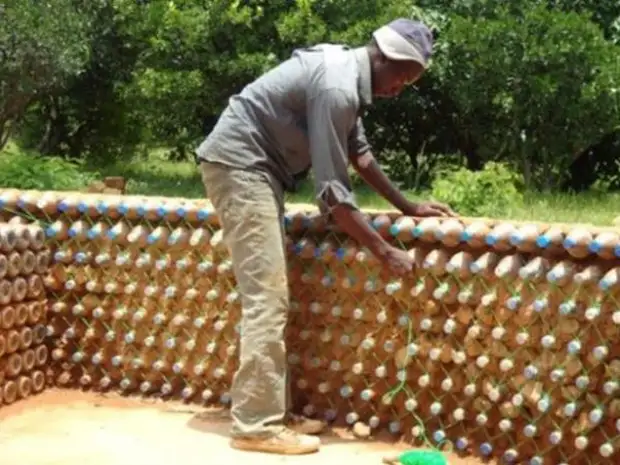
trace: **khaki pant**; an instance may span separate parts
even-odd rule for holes
[[[233,379],[231,392],[232,402],[231,412],[233,421],[231,435],[236,436],[269,436],[281,430],[290,402],[285,341],[284,339],[289,309],[289,292],[283,221],[284,203],[282,189],[265,174],[231,168],[219,164],[202,162],[200,166],[207,195],[213,205],[222,225],[224,241],[230,251],[242,306],[239,367]]]

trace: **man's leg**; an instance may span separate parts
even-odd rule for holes
[[[203,163],[200,168],[207,193],[222,224],[224,240],[230,251],[235,275],[242,303],[239,368],[234,377],[231,391],[232,401],[232,444],[235,448],[285,454],[309,453],[318,450],[319,442],[317,438],[294,433],[284,426],[286,412],[287,364],[284,334],[288,316],[289,296],[286,256],[282,246],[281,213],[280,200],[265,176],[259,173],[229,168],[220,165]]]
[[[327,426],[326,422],[320,420],[307,418],[305,416],[293,413],[292,380],[290,367],[287,366],[286,389],[286,425],[300,434],[313,435],[322,433]],[[283,202],[281,203],[280,218],[282,241],[282,245],[285,257],[287,253],[286,246],[286,233],[284,225],[284,215],[285,211]]]

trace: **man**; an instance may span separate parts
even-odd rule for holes
[[[359,116],[363,107],[369,105],[374,97],[394,97],[406,86],[418,80],[423,73],[431,56],[432,34],[425,25],[405,19],[398,19],[376,31],[369,46],[352,49],[342,46],[325,44],[294,52],[292,57],[245,87],[240,94],[232,97],[213,130],[196,151],[207,193],[221,221],[225,241],[231,253],[233,267],[242,301],[240,363],[232,385],[232,448],[284,454],[300,454],[318,451],[320,440],[310,434],[320,433],[323,423],[294,416],[290,413],[284,334],[289,306],[289,297],[283,221],[284,206],[283,191],[294,189],[298,176],[313,168],[318,206],[331,217],[342,230],[368,249],[396,274],[412,270],[413,260],[405,251],[391,246],[365,221],[354,200],[347,171],[349,161],[366,182],[404,214],[414,216],[444,216],[453,214],[447,206],[431,202],[418,204],[408,201],[387,179],[373,157]]]

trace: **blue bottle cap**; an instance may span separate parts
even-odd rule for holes
[[[480,444],[480,452],[484,455],[486,456],[491,454],[493,450],[493,448],[491,444],[487,442]]]
[[[516,232],[510,235],[510,243],[513,245],[520,245],[523,241],[523,237],[520,233]]]
[[[99,201],[96,206],[96,209],[98,213],[102,214],[107,213],[107,212],[109,208],[107,204],[103,201]]]
[[[496,244],[498,240],[497,236],[490,234],[486,236],[485,240],[486,244],[491,246]]]
[[[537,246],[541,248],[547,248],[550,244],[551,242],[550,238],[544,235],[541,235],[537,237],[536,242]]]
[[[570,238],[566,238],[563,243],[564,247],[567,249],[574,248],[577,244],[577,243],[574,239]]]
[[[57,204],[57,210],[61,212],[64,212],[68,210],[68,204],[64,199]]]
[[[591,252],[596,253],[600,252],[602,248],[602,244],[599,242],[595,240],[589,244],[588,248],[590,251]]]
[[[163,205],[161,206],[160,206],[156,209],[157,215],[161,218],[162,218],[168,214],[168,210],[167,206]]]

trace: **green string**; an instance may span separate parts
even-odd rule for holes
[[[423,444],[430,449],[441,452],[441,445],[447,442],[449,445],[446,452],[452,452],[453,448],[452,443],[446,439],[438,442],[436,447],[428,438],[426,434],[426,429],[424,425],[424,421],[414,412],[410,412],[417,424],[417,425],[421,430],[421,435],[420,437]],[[389,397],[390,401],[399,393],[407,390],[406,379],[402,379],[399,384],[390,390],[386,395]],[[411,319],[409,317],[408,326],[407,346],[408,348],[413,341],[413,332]]]

